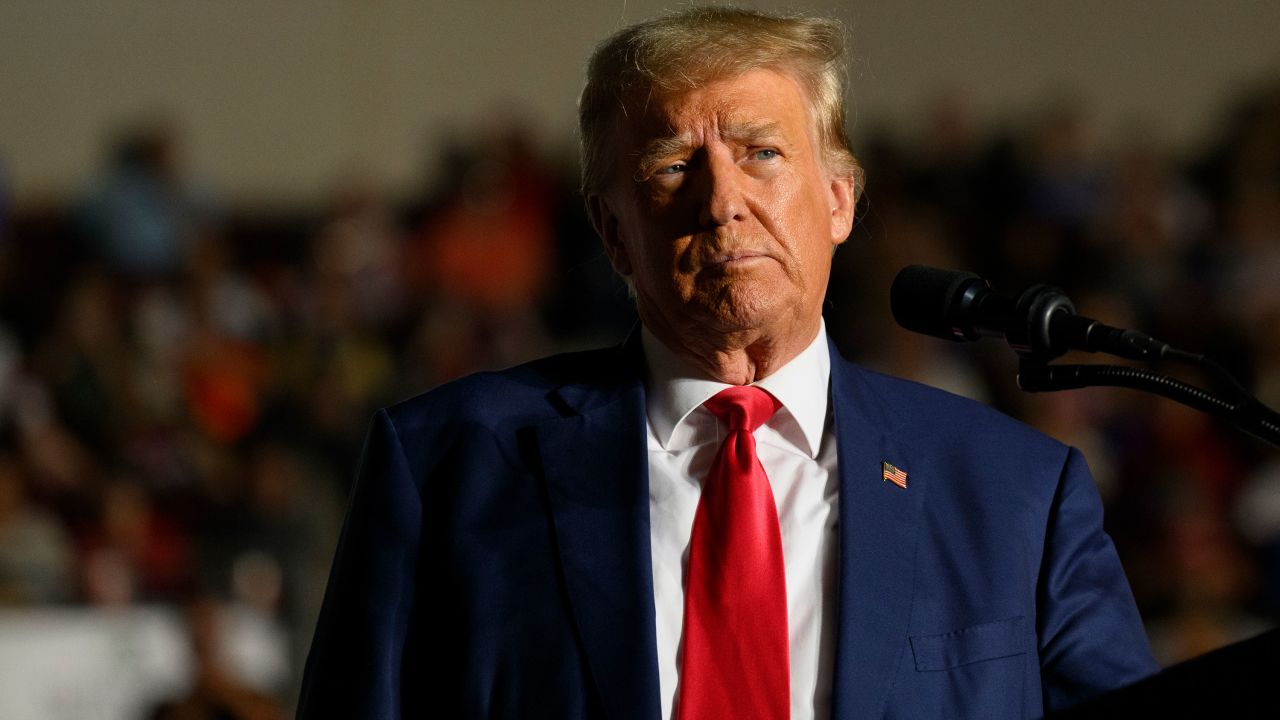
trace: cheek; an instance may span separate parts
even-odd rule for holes
[[[829,259],[831,226],[830,210],[824,197],[807,185],[787,188],[777,197],[785,211],[778,213],[778,233],[783,236],[793,256],[808,267],[825,257]]]
[[[691,255],[688,242],[662,240],[660,235],[648,234],[638,242],[629,243],[628,250],[635,271],[634,276],[638,284],[648,289],[651,294],[667,294],[674,290],[678,294],[682,293],[684,288],[692,285],[692,271],[689,267]]]

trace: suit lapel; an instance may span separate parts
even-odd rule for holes
[[[839,584],[836,657],[833,687],[833,715],[837,718],[872,718],[882,716],[906,641],[913,590],[915,538],[925,487],[924,479],[911,475],[912,459],[892,437],[901,420],[868,386],[857,368],[841,358],[832,345],[832,392],[839,457]],[[884,480],[881,464],[886,461],[908,472],[907,490]]]
[[[592,678],[607,718],[658,718],[659,702],[651,562],[643,385],[638,370],[615,382],[571,384],[561,388],[554,398],[562,407],[562,416],[539,423],[537,431],[565,585]],[[623,351],[633,360],[639,358],[638,344]]]

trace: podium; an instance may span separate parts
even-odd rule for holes
[[[1163,718],[1265,718],[1269,720],[1280,718],[1280,627],[1249,639],[1233,644],[1172,666],[1153,676],[1129,686],[1105,694],[1062,712],[1050,715],[1054,720],[1108,718],[1158,717]]]

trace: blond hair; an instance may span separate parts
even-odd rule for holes
[[[692,89],[714,80],[734,77],[750,70],[764,68],[790,73],[806,93],[829,171],[853,177],[860,188],[862,176],[847,139],[844,120],[844,28],[838,21],[820,18],[780,16],[727,7],[705,7],[686,10],[625,28],[601,43],[591,57],[578,109],[583,193],[589,195],[604,191],[615,160],[609,151],[614,116],[630,101],[653,91],[678,91]]]

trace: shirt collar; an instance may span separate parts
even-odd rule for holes
[[[770,392],[782,405],[786,412],[779,411],[775,418],[789,414],[800,431],[793,439],[797,446],[812,458],[818,455],[828,409],[830,363],[825,322],[821,320],[818,334],[802,352],[769,376],[753,384]],[[707,379],[662,343],[647,328],[641,327],[641,340],[648,368],[647,417],[651,429],[663,450],[671,450],[677,429],[707,400],[730,385]]]

